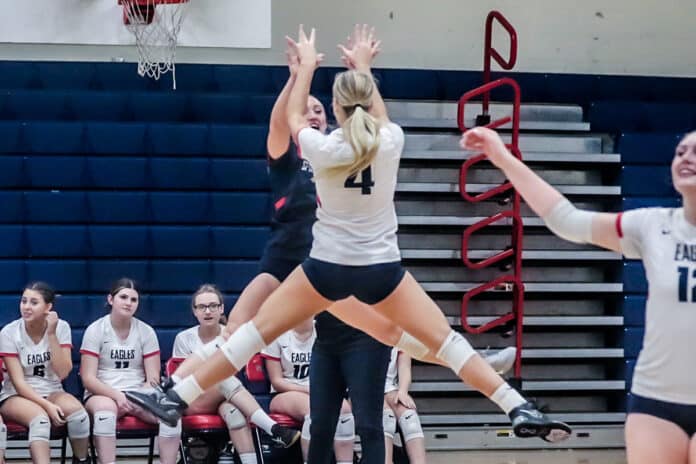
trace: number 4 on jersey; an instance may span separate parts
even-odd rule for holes
[[[374,182],[372,179],[371,166],[369,166],[360,173],[361,182],[356,182],[357,176],[358,175],[354,175],[347,178],[344,184],[344,188],[361,188],[361,194],[368,195],[372,193],[370,188],[374,186]]]

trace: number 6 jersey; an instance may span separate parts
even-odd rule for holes
[[[0,356],[18,358],[21,364],[26,382],[39,395],[45,397],[55,392],[63,391],[61,380],[56,374],[52,367],[51,356],[47,334],[45,333],[39,342],[35,344],[26,331],[24,319],[18,319],[5,326],[0,333]],[[59,320],[56,329],[56,336],[61,347],[72,348],[70,326],[63,320]],[[3,401],[9,397],[18,394],[9,376],[5,375],[0,396],[0,401]]]
[[[644,343],[638,359],[633,378],[632,391],[638,395],[663,401],[687,404],[696,404],[696,374],[694,370],[694,354],[696,350],[696,227],[685,220],[683,209],[655,208],[646,208],[628,211],[620,215],[617,221],[617,231],[621,241],[622,252],[628,259],[642,259],[645,269],[649,295],[646,306]]]
[[[97,378],[106,385],[121,391],[141,388],[145,381],[144,359],[159,354],[159,346],[156,334],[152,327],[136,318],[132,318],[130,331],[126,339],[120,339],[116,334],[111,324],[110,315],[106,315],[94,322],[86,329],[80,351],[84,355],[96,356],[99,360],[98,365]]]

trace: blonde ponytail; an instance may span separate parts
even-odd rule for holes
[[[326,169],[327,175],[335,175],[354,176],[371,165],[380,147],[380,124],[368,111],[371,104],[375,85],[371,76],[357,71],[351,70],[336,75],[333,87],[333,94],[334,98],[344,111],[347,117],[342,126],[344,138],[350,145],[355,156],[350,164],[335,166]]]

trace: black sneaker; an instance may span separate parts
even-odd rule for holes
[[[521,438],[538,437],[548,442],[555,443],[565,440],[570,436],[572,429],[566,424],[562,422],[549,419],[546,415],[537,409],[536,405],[530,402],[527,402],[510,411],[509,416],[512,422],[514,432],[516,436]]]
[[[155,415],[164,423],[171,427],[175,427],[183,412],[188,406],[172,388],[165,392],[158,388],[145,391],[124,391],[125,396],[132,402]]]
[[[271,438],[272,442],[278,446],[285,448],[289,448],[299,439],[301,435],[300,431],[276,423],[272,426],[271,430],[272,434]]]

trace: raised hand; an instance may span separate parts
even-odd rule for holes
[[[56,330],[59,318],[57,313],[54,311],[49,311],[46,318],[47,328],[47,333],[51,335],[52,335],[56,334]]]
[[[514,156],[508,150],[498,133],[490,129],[482,127],[476,127],[465,132],[460,139],[460,147],[466,150],[475,151],[484,153],[491,162],[497,166],[508,157]]]
[[[339,44],[338,47],[342,53],[341,59],[345,66],[350,69],[368,70],[371,66],[374,59],[380,52],[381,41],[377,40],[374,34],[374,29],[365,24],[361,25],[356,24],[353,33],[347,39],[346,44]]]
[[[315,45],[316,39],[316,31],[312,27],[309,37],[305,34],[303,26],[300,25],[297,41],[287,36],[286,37],[289,52],[297,56],[300,65],[310,65],[316,68],[323,59],[323,54],[317,53]]]

